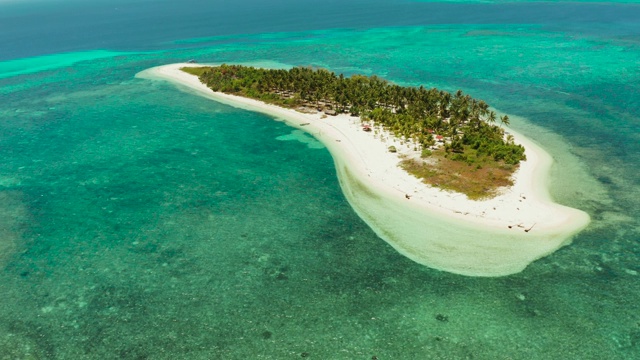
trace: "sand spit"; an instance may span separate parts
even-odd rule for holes
[[[548,192],[549,171],[553,161],[550,155],[524,136],[510,131],[517,142],[525,147],[527,157],[514,176],[514,185],[495,198],[481,201],[468,200],[465,195],[445,191],[428,186],[398,167],[400,155],[412,152],[411,146],[403,145],[389,134],[362,131],[360,120],[345,114],[327,117],[322,114],[306,114],[246,98],[214,92],[200,82],[198,78],[179,69],[186,66],[202,66],[184,63],[167,65],[149,69],[137,74],[139,78],[168,81],[183,86],[200,95],[236,107],[268,114],[313,135],[327,147],[333,156],[340,184],[347,199],[355,210],[379,236],[404,255],[417,262],[436,269],[471,276],[502,276],[520,272],[532,261],[549,254],[570,242],[572,236],[587,226],[590,220],[587,213],[552,202]],[[393,154],[388,151],[389,145],[395,145],[399,151]]]

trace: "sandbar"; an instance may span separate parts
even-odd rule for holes
[[[195,76],[181,71],[184,66],[204,66],[200,64],[178,63],[151,68],[136,74],[138,78],[169,81],[183,89],[222,103],[247,110],[259,112],[284,121],[289,125],[309,133],[325,145],[333,157],[339,182],[347,200],[359,216],[384,240],[405,256],[418,263],[440,270],[468,276],[504,276],[520,272],[530,263],[570,243],[573,236],[589,224],[590,218],[585,212],[553,202],[548,191],[552,157],[534,142],[522,135],[509,129],[516,142],[525,147],[526,161],[522,161],[514,176],[514,185],[505,189],[496,197],[485,200],[470,200],[463,194],[445,191],[425,184],[399,167],[400,157],[414,150],[388,133],[363,132],[360,119],[346,114],[327,116],[321,113],[308,114],[246,98],[212,91]],[[399,152],[393,153],[388,151],[389,145],[395,145]]]

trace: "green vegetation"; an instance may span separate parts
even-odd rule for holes
[[[224,65],[215,67],[182,68],[186,72],[199,76],[200,80],[214,91],[242,96],[302,111],[322,111],[330,115],[349,113],[376,127],[386,130],[430,159],[428,163],[418,159],[407,159],[401,164],[406,170],[432,184],[467,194],[472,199],[491,195],[498,186],[509,185],[509,178],[521,160],[526,159],[523,146],[514,144],[512,136],[505,139],[504,129],[495,125],[497,116],[484,101],[474,99],[458,90],[454,95],[434,88],[397,86],[375,76],[354,75],[350,77],[335,74],[327,70],[298,67],[287,70],[262,69],[237,65]],[[467,184],[481,178],[482,185],[470,191]],[[505,116],[499,119],[502,124],[509,125],[509,118]],[[461,171],[460,166],[467,167],[475,171]]]
[[[199,77],[210,68],[206,67],[185,67],[180,70]]]

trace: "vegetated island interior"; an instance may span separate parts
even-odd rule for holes
[[[524,147],[514,143],[514,138],[495,122],[508,125],[510,120],[507,115],[498,118],[484,101],[475,99],[459,90],[453,95],[445,91],[421,87],[405,87],[393,84],[376,76],[355,75],[347,77],[322,69],[295,67],[289,70],[260,68],[238,65],[223,65],[212,67],[185,67],[180,70],[199,77],[200,81],[214,91],[245,97],[303,112],[323,112],[329,116],[345,113],[361,117],[364,131],[372,131],[384,141],[382,133],[390,132],[405,145],[412,146],[418,156],[414,157],[405,156],[399,164],[402,168],[433,186],[462,193],[471,199],[481,199],[496,196],[499,188],[513,185],[511,177],[521,161],[526,159]],[[389,152],[396,152],[395,146],[389,146]]]

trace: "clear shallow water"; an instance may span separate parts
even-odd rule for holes
[[[370,6],[377,18],[367,20],[348,12],[341,21],[360,21],[355,29],[333,28],[332,23],[289,21],[282,32],[236,35],[243,27],[228,25],[226,33],[198,25],[188,36],[177,36],[166,28],[144,32],[136,39],[124,39],[105,31],[92,34],[102,42],[70,48],[67,36],[46,46],[2,46],[4,62],[0,62],[0,250],[0,294],[0,357],[55,359],[297,358],[366,359],[464,358],[487,359],[628,359],[640,356],[639,265],[639,114],[638,26],[610,19],[638,11],[633,5],[603,5],[601,19],[552,23],[525,13],[521,22],[434,24],[427,17],[422,27],[388,17],[381,27],[368,26],[389,9],[382,5]],[[192,58],[205,62],[267,62],[277,64],[326,66],[336,72],[378,74],[398,83],[462,89],[516,118],[512,125],[548,148],[558,161],[552,190],[557,200],[587,210],[595,221],[567,247],[530,265],[522,274],[496,279],[467,278],[431,270],[403,258],[381,240],[353,213],[340,191],[330,155],[289,128],[262,115],[237,110],[180,91],[170,85],[134,79],[134,74],[148,67]],[[187,29],[194,19],[179,15],[174,26]],[[14,54],[55,55],[46,59],[6,55],[5,48]],[[487,4],[458,5],[469,14]],[[419,14],[424,4],[403,5]],[[593,13],[575,4],[575,14]]]

